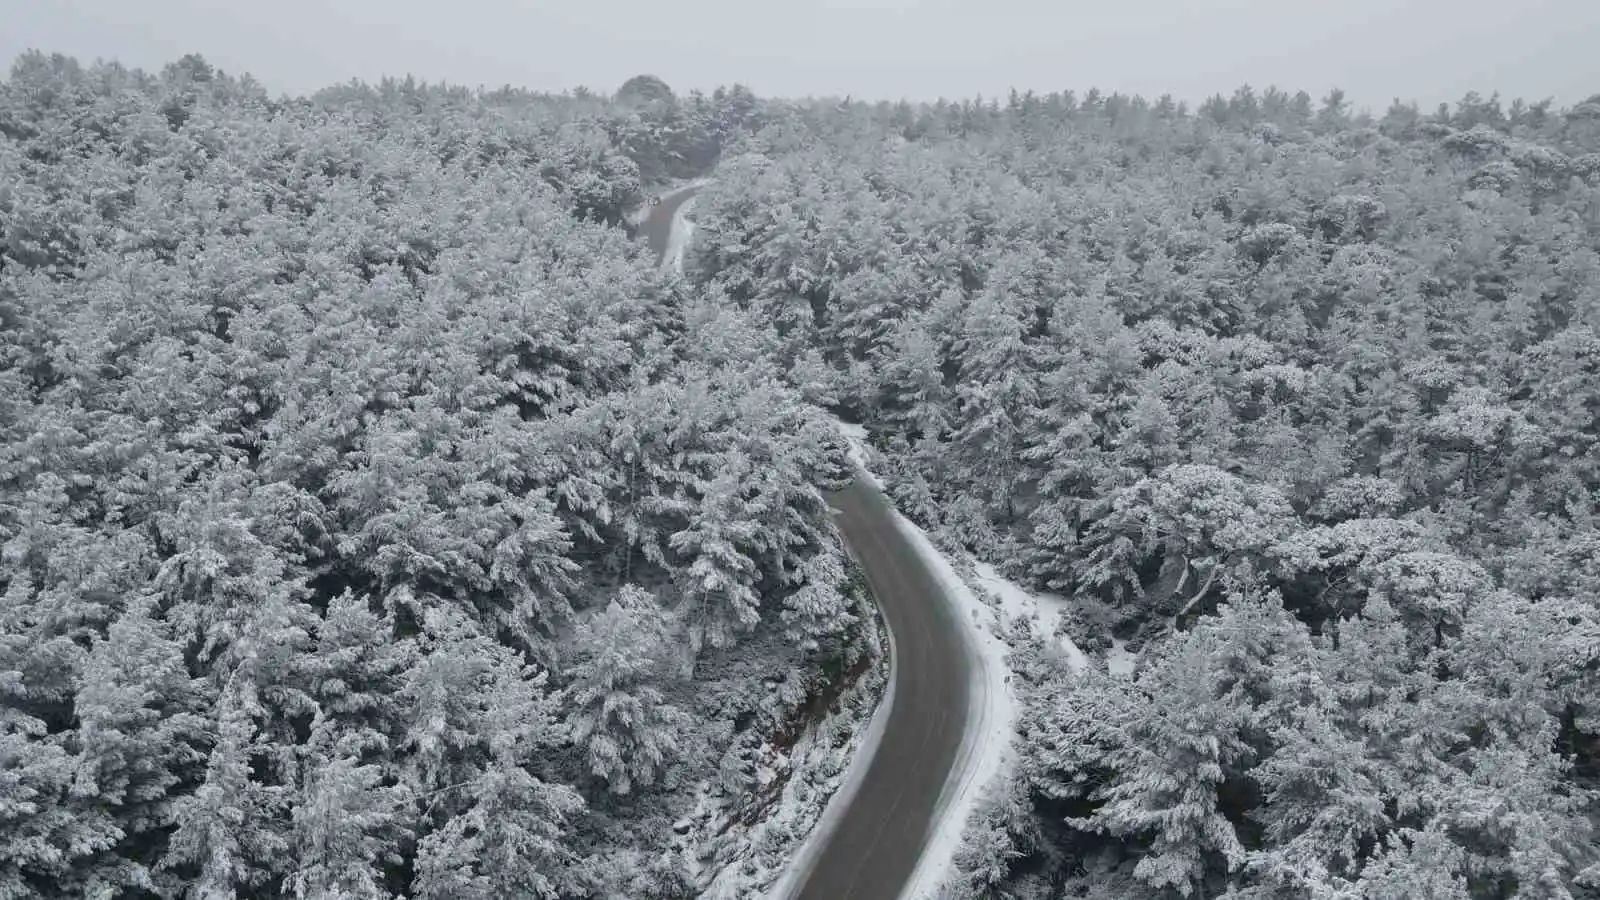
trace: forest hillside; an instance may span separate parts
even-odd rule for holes
[[[878,650],[871,611],[827,514],[826,492],[846,478],[845,450],[826,412],[866,425],[898,506],[947,544],[1074,602],[1067,626],[1091,650],[1121,641],[1139,652],[1132,674],[1071,670],[1024,645],[1015,773],[968,833],[957,896],[975,898],[1596,898],[1600,886],[1600,95],[1567,109],[1474,96],[1430,112],[1399,104],[1375,117],[1328,98],[1245,88],[1197,107],[1094,91],[918,105],[758,98],[741,87],[679,97],[657,79],[634,79],[613,97],[385,82],[284,99],[189,56],[155,74],[29,53],[0,85],[0,897],[682,898],[698,877],[671,848],[675,825],[712,791],[736,803],[767,783],[766,745]],[[658,269],[627,223],[648,191],[712,171],[682,276]]]
[[[926,105],[803,104],[728,152],[698,208],[690,278],[766,324],[797,387],[864,421],[891,464],[890,487],[902,509],[954,546],[1074,601],[1072,637],[1100,647],[1122,639],[1140,651],[1134,674],[1074,673],[1037,644],[1016,654],[1026,691],[1014,781],[967,836],[961,897],[1558,898],[1600,896],[1600,522],[1600,95],[1569,109],[1473,96],[1430,112],[1397,103],[1379,117],[1351,110],[1337,91],[1323,99],[1244,88],[1199,107],[1093,92]]]
[[[666,847],[672,825],[705,789],[740,798],[755,788],[757,752],[862,645],[864,609],[822,501],[844,461],[833,427],[776,378],[734,315],[666,277],[618,225],[642,196],[640,163],[669,155],[653,121],[603,99],[492,95],[394,82],[281,101],[190,56],[154,75],[30,54],[0,87],[0,897],[687,897],[690,875]],[[717,109],[737,129],[738,95]]]

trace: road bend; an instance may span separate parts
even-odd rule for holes
[[[862,564],[872,593],[894,638],[895,694],[879,744],[859,787],[805,874],[796,900],[896,900],[917,866],[934,824],[938,801],[959,755],[969,708],[969,687],[973,666],[954,605],[945,597],[937,579],[897,525],[892,507],[879,489],[861,479],[830,497],[838,525],[854,557]]]

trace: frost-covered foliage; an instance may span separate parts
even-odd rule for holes
[[[970,896],[1051,897],[1070,879],[1074,897],[1596,897],[1600,769],[1600,166],[1599,97],[1568,111],[1472,96],[1431,116],[1399,104],[1379,118],[1351,114],[1337,91],[1325,100],[1247,88],[1198,109],[1097,92],[917,106],[819,103],[772,107],[766,127],[727,157],[699,202],[688,275],[764,321],[795,383],[860,417],[889,461],[889,483],[902,509],[1038,586],[1110,603],[1146,646],[1135,677],[1073,676],[1045,660],[1026,661],[1018,801],[978,823],[960,860]]]
[[[682,897],[684,874],[664,852],[679,808],[806,700],[824,665],[855,640],[839,549],[821,493],[839,479],[844,450],[825,420],[765,371],[738,314],[661,272],[615,224],[640,195],[639,153],[613,134],[641,115],[591,98],[488,94],[388,82],[281,101],[190,56],[156,75],[27,55],[0,86],[0,897]],[[687,114],[737,130],[742,101],[691,97]]]
[[[696,794],[770,795],[772,735],[794,730],[819,677],[862,654],[860,615],[820,493],[841,475],[842,447],[810,403],[829,402],[869,423],[902,509],[1038,585],[1108,603],[1145,644],[1134,675],[1083,674],[1022,651],[1019,775],[982,815],[959,858],[965,896],[1595,898],[1600,707],[1600,96],[1566,111],[1469,95],[1454,109],[1353,116],[1342,99],[1243,90],[1199,108],[1095,92],[928,105],[761,101],[742,88],[681,97],[648,76],[611,99],[381,83],[280,100],[191,56],[154,75],[33,54],[0,87],[0,896],[679,898],[701,877],[668,851],[671,826]],[[624,231],[646,189],[722,162],[699,198],[687,281],[659,273]]]

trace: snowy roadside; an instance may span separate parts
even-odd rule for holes
[[[883,632],[888,646],[889,667],[876,667],[872,672],[881,682],[885,677],[887,681],[870,722],[845,749],[849,760],[848,767],[832,781],[827,794],[823,795],[826,805],[807,830],[799,848],[790,855],[765,894],[766,900],[787,900],[801,887],[825,841],[853,800],[875,755],[893,706],[895,685],[893,635],[886,627]]]
[[[928,533],[897,512],[896,521],[962,614],[978,665],[973,684],[974,714],[955,769],[939,801],[938,816],[922,858],[899,900],[932,900],[955,875],[953,862],[969,823],[984,800],[1006,784],[1015,761],[1012,739],[1021,702],[1012,679],[1009,654],[1022,646],[1029,633],[1045,641],[1073,671],[1083,672],[1092,662],[1062,625],[1070,622],[1071,600],[1054,595],[1034,593],[1008,580],[990,564],[974,560],[965,554],[940,551]],[[834,420],[850,447],[850,458],[881,490],[882,480],[869,472],[876,455],[867,442],[866,428]],[[1133,672],[1135,658],[1118,639],[1103,661],[1110,673],[1124,675]]]
[[[702,177],[676,186],[657,195],[663,200],[668,200],[683,192],[701,188],[713,182],[714,178]],[[651,207],[647,204],[643,204],[626,213],[624,217],[625,221],[634,226],[640,225],[648,218]]]
[[[1002,629],[994,627],[994,611],[985,603],[923,530],[897,511],[894,520],[957,609],[973,659],[972,711],[958,758],[938,802],[936,818],[920,860],[902,892],[900,900],[921,900],[934,894],[951,873],[951,865],[969,820],[992,785],[1001,784],[1010,764],[1010,746],[1017,707]],[[866,442],[866,428],[834,420],[849,446],[850,460],[881,490],[883,481],[872,472],[873,452]]]
[[[894,520],[957,607],[974,660],[972,691],[973,710],[958,758],[938,802],[937,817],[920,860],[901,894],[901,900],[924,900],[931,897],[952,874],[952,866],[968,822],[992,786],[1002,785],[1012,762],[1011,743],[1017,707],[1007,655],[1008,648],[995,629],[985,627],[985,618],[994,615],[957,571],[953,562],[937,549],[927,534],[898,511]]]
[[[682,274],[686,251],[695,231],[695,225],[688,217],[698,199],[698,195],[685,201],[676,211],[667,249],[663,260],[670,263],[674,272]],[[674,191],[673,195],[685,190],[699,190],[714,182],[714,178],[704,177],[693,181],[678,190]]]
[[[732,900],[763,895],[768,900],[786,900],[802,883],[834,822],[848,807],[869,765],[893,704],[893,665],[874,667],[842,698],[838,710],[802,736],[786,755],[773,749],[761,773],[764,785],[782,774],[788,776],[774,809],[747,829],[734,822],[735,814],[709,802],[704,791],[694,814],[679,823],[677,847],[707,900]],[[974,664],[971,688],[972,709],[958,757],[938,801],[927,844],[898,900],[932,900],[951,880],[968,823],[988,796],[1005,786],[1015,761],[1012,742],[1019,703],[1008,656],[1022,641],[1021,621],[1032,620],[1036,635],[1056,637],[1056,645],[1073,671],[1083,671],[1089,660],[1060,626],[1069,601],[1058,597],[1035,595],[1003,578],[991,565],[943,553],[923,530],[897,511],[893,519],[956,607]],[[848,444],[850,461],[861,477],[883,490],[865,427],[832,419]],[[696,201],[692,196],[676,210],[662,262],[680,273],[694,225],[686,218]],[[1107,659],[1113,670],[1131,671],[1133,657],[1118,643]],[[669,196],[710,183],[708,178],[675,189]],[[881,686],[882,701],[872,704]]]
[[[950,597],[956,602],[975,661],[972,689],[974,716],[969,720],[958,759],[940,797],[928,844],[901,895],[902,900],[916,900],[931,895],[948,876],[950,863],[961,840],[966,821],[977,808],[987,785],[996,782],[1005,769],[1015,708],[1005,656],[1006,647],[993,631],[987,631],[976,624],[988,610],[921,530],[897,512],[894,519]],[[847,769],[831,786],[826,811],[814,819],[804,842],[776,877],[762,870],[703,896],[720,900],[752,895],[749,889],[767,881],[766,900],[786,900],[799,888],[833,825],[847,809],[870,764],[893,703],[895,668],[890,665],[885,693],[869,726],[843,750],[854,755]],[[833,420],[848,444],[848,458],[860,476],[881,489],[883,483],[871,468],[873,458],[864,427]],[[810,809],[801,796],[790,798],[786,790],[783,808]],[[780,812],[774,821],[800,821],[803,816]]]
[[[696,203],[696,198],[690,198],[676,210],[668,244],[663,256],[663,265],[669,265],[675,273],[682,274],[685,254],[690,239],[694,230],[694,224],[686,217]]]
[[[672,848],[696,884],[701,900],[741,900],[761,896],[782,900],[799,887],[826,835],[848,806],[869,767],[892,708],[894,685],[893,654],[893,638],[871,603],[872,615],[867,619],[870,641],[877,651],[865,673],[841,695],[825,717],[804,731],[786,753],[768,743],[762,747],[757,789],[782,781],[781,791],[775,803],[755,823],[739,822],[739,810],[733,809],[708,785],[702,785],[692,813],[675,824]],[[685,252],[694,229],[686,217],[696,199],[690,197],[675,213],[663,261],[681,274]],[[698,179],[665,194],[663,199],[712,183],[710,177]],[[639,211],[639,222],[647,213],[647,206]]]
[[[741,822],[741,810],[730,808],[710,785],[702,785],[693,813],[676,823],[673,847],[704,900],[744,900],[766,894],[782,898],[794,883],[799,861],[814,853],[813,840],[839,808],[846,807],[885,722],[893,686],[889,667],[881,665],[888,632],[874,619],[873,636],[880,650],[873,665],[840,697],[829,715],[805,730],[787,753],[769,743],[762,748],[757,790],[782,780],[782,789],[772,806],[755,823]]]
[[[835,418],[832,420],[839,431],[845,438],[848,446],[848,459],[857,470],[863,476],[874,486],[882,491],[883,485],[881,480],[871,469],[873,453],[867,442],[867,433],[864,426],[857,424],[849,424]]]
[[[661,265],[682,274],[685,254],[694,231],[694,223],[687,218],[698,198],[691,197],[675,210],[666,248],[663,253]],[[714,178],[704,177],[690,181],[658,195],[664,202],[684,192],[700,189],[712,183]],[[651,207],[647,203],[629,212],[625,217],[628,223],[637,227],[648,218]]]
[[[801,845],[790,857],[764,895],[765,900],[787,900],[802,886],[827,838],[850,805],[870,766],[893,706],[895,682],[893,635],[886,627],[883,631],[888,647],[887,683],[872,719],[847,750],[850,755],[848,768],[833,782],[828,794],[824,796],[826,807],[810,826]],[[835,420],[848,444],[847,458],[856,470],[857,476],[879,485],[877,477],[869,469],[870,452],[866,444],[864,427],[851,425]]]

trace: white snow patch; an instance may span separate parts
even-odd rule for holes
[[[850,444],[850,460],[863,468],[867,467],[867,431],[864,425],[845,422],[835,419],[836,426]]]
[[[828,832],[857,789],[886,723],[893,690],[892,669],[881,700],[874,704],[875,689],[882,681],[882,669],[875,667],[840,699],[841,709],[805,731],[786,756],[767,745],[756,780],[764,786],[785,771],[789,776],[776,802],[761,820],[748,828],[730,820],[733,813],[708,785],[702,785],[693,813],[675,825],[675,848],[704,900],[743,900],[764,895],[780,899],[800,883],[799,876],[822,842],[816,835]]]
[[[938,802],[935,821],[922,856],[902,892],[900,900],[921,900],[932,897],[948,877],[967,823],[989,787],[998,783],[1010,764],[1010,747],[1018,699],[1013,695],[1006,646],[994,630],[981,627],[987,615],[992,622],[993,611],[983,604],[924,532],[902,514],[895,513],[896,522],[959,611],[974,659],[972,712],[958,757]]]
[[[1106,654],[1107,673],[1116,676],[1133,676],[1136,664],[1136,656],[1126,649],[1126,642],[1120,639],[1113,638],[1112,647]]]
[[[845,438],[849,447],[848,460],[857,467],[859,474],[880,491],[884,489],[881,479],[872,470],[872,464],[876,457],[868,442],[866,429],[864,425],[848,423],[833,417],[834,425]]]
[[[1056,595],[1032,593],[1008,580],[989,564],[978,562],[973,565],[978,586],[996,598],[1003,619],[999,624],[1004,629],[1019,621],[1030,620],[1035,622],[1035,633],[1048,642],[1053,635],[1056,639],[1056,646],[1064,653],[1070,668],[1075,672],[1082,672],[1089,666],[1087,657],[1068,635],[1060,630],[1061,617],[1071,605],[1071,601]],[[1007,631],[1003,630],[996,634],[1004,635]]]
[[[688,213],[692,210],[697,198],[691,197],[675,211],[667,246],[663,258],[663,265],[671,266],[674,271],[681,274],[683,270],[683,264],[687,248],[694,229],[693,223],[687,219]]]

